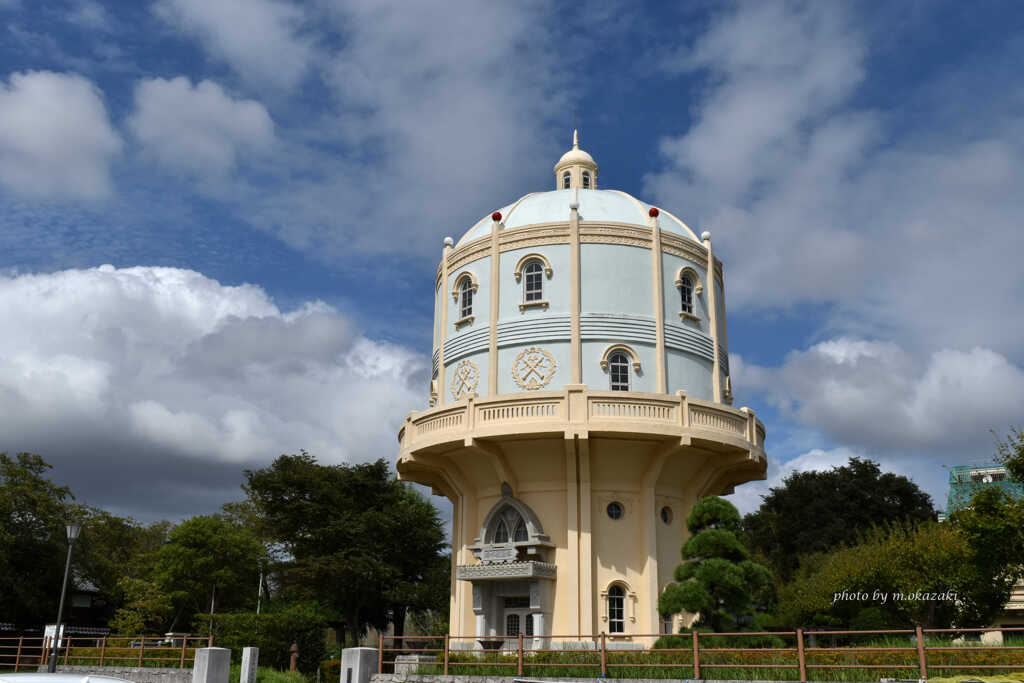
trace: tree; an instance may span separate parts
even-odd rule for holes
[[[680,552],[684,561],[674,572],[677,583],[666,588],[659,600],[659,612],[667,615],[684,611],[699,614],[694,628],[709,628],[716,632],[736,631],[759,623],[759,614],[767,601],[772,583],[771,572],[767,567],[750,559],[750,553],[740,538],[741,524],[737,509],[722,498],[708,497],[698,501],[687,520],[687,527],[692,535]]]
[[[783,486],[771,489],[757,512],[744,517],[744,525],[755,551],[763,554],[780,579],[787,582],[792,577],[803,554],[825,552],[842,546],[856,543],[859,535],[877,525],[934,520],[935,514],[930,497],[904,476],[881,472],[877,464],[869,460],[851,458],[847,464],[824,472],[797,472],[784,479]]]
[[[789,628],[812,625],[867,629],[906,628],[908,624],[918,623],[930,628],[979,626],[991,623],[991,618],[1000,610],[1019,571],[1008,571],[1012,564],[1004,560],[996,569],[979,562],[979,552],[984,552],[975,539],[954,524],[925,522],[876,528],[866,533],[859,544],[806,558],[793,580],[779,590],[775,616],[775,624]]]
[[[55,618],[67,545],[64,526],[68,520],[65,501],[73,497],[68,487],[55,485],[44,475],[52,468],[38,454],[20,453],[13,458],[0,452],[0,613],[6,621],[35,626]]]
[[[207,515],[190,518],[171,530],[168,536],[168,542],[159,549],[153,575],[155,584],[171,601],[174,607],[174,616],[168,630],[173,630],[180,623],[188,623],[196,612],[208,613],[255,606],[260,568],[264,560],[264,548],[257,538],[247,529],[227,521],[219,515]]]
[[[435,508],[412,489],[394,479],[384,459],[371,464],[326,466],[318,463],[314,457],[303,451],[300,455],[282,455],[268,468],[246,472],[246,492],[257,513],[264,539],[278,545],[281,551],[274,569],[283,594],[293,600],[315,601],[333,610],[331,625],[339,629],[343,642],[347,630],[357,639],[368,623],[382,630],[391,621],[400,632],[407,609],[441,608],[447,601],[447,589],[443,594],[443,603],[437,587],[445,535]]]
[[[1012,428],[1005,442],[998,438],[996,439],[997,449],[997,455],[996,460],[1005,466],[1011,479],[1018,482],[1024,483],[1024,432],[1018,428]]]
[[[130,600],[136,599],[139,592],[137,582],[147,583],[151,577],[157,553],[165,541],[171,525],[167,521],[144,525],[131,519],[117,516],[103,510],[83,505],[72,506],[70,517],[82,523],[82,533],[76,542],[73,558],[73,575],[77,581],[92,584],[106,603],[106,617],[111,617]],[[127,590],[130,585],[131,589],[132,598]]]

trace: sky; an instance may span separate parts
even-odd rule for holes
[[[80,501],[147,522],[209,513],[242,495],[243,472],[304,448],[326,464],[395,458],[397,429],[409,411],[427,407],[433,283],[444,236],[457,238],[481,217],[531,191],[551,189],[553,164],[569,146],[575,120],[582,145],[600,164],[602,183],[668,209],[698,231],[711,230],[724,269],[735,404],[752,407],[767,426],[768,480],[740,486],[730,499],[747,513],[790,472],[832,468],[857,455],[911,478],[944,507],[948,465],[990,462],[996,437],[1024,423],[1024,225],[1024,5],[1014,2],[685,2],[505,3],[305,0],[0,0],[0,453],[39,452]]]

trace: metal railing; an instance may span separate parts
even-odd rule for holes
[[[184,668],[193,664],[196,649],[213,646],[213,636],[175,636],[171,638],[164,636],[63,636],[56,644],[51,637],[23,636],[0,638],[0,670],[22,671],[36,668],[47,663],[51,650],[56,647],[58,665],[64,665]]]
[[[524,669],[552,668],[598,670],[603,678],[613,669],[684,669],[679,678],[699,679],[711,669],[750,670],[790,670],[805,682],[814,670],[858,669],[864,671],[909,671],[923,681],[931,670],[957,670],[976,673],[997,670],[1024,670],[1024,645],[952,644],[952,636],[993,632],[1024,636],[1024,627],[945,629],[925,629],[919,626],[912,629],[883,630],[742,632],[738,633],[636,634],[553,635],[433,636],[380,636],[377,673],[394,673],[396,666],[414,667],[418,671],[450,675],[453,668],[493,667],[508,671],[507,675],[524,676]],[[871,637],[908,640],[909,646],[817,646],[817,639],[846,640]],[[730,647],[730,641],[751,638],[792,641],[793,647]],[[968,661],[977,653],[997,651],[1011,654],[1007,663],[980,663]],[[675,646],[686,642],[686,647],[644,648],[644,639],[676,638]],[[857,661],[868,654],[878,656],[895,655],[890,662]],[[399,655],[421,654],[435,659],[395,661]],[[743,660],[744,656],[773,660],[757,663]],[[553,641],[561,640],[562,648],[549,647]],[[723,638],[727,646],[715,647]]]

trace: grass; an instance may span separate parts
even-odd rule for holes
[[[256,683],[307,683],[307,679],[303,674],[296,672],[278,671],[274,669],[266,667],[257,667]],[[229,683],[239,683],[241,674],[241,666],[234,663],[231,667],[229,677]]]

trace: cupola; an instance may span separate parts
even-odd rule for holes
[[[578,130],[573,131],[573,144],[572,149],[565,153],[556,164],[554,168],[556,183],[556,189],[570,189],[574,188],[587,189],[597,189],[597,182],[598,166],[590,154],[579,148],[578,139]]]

